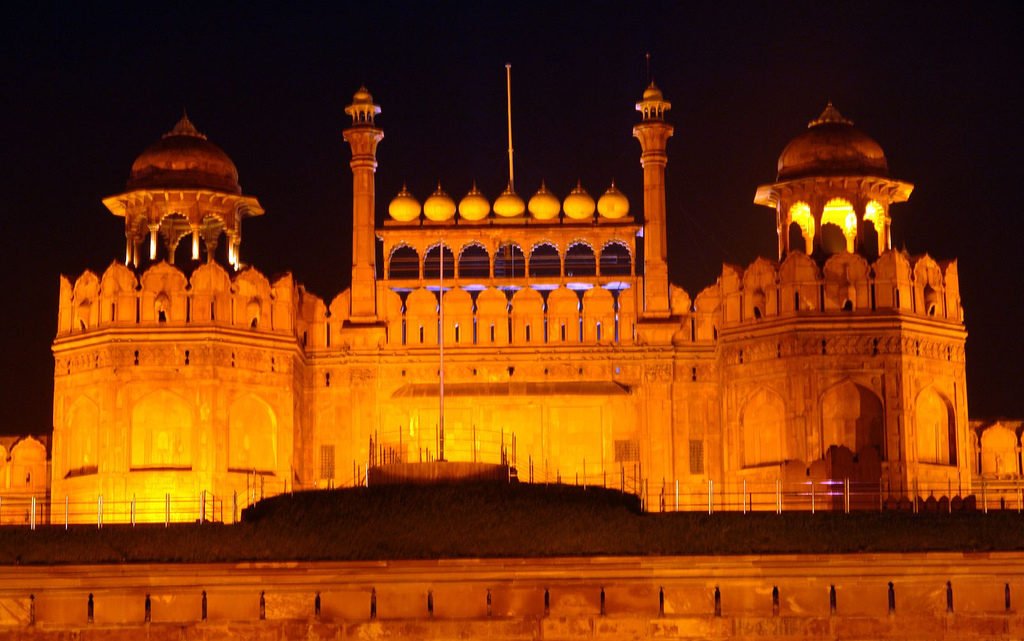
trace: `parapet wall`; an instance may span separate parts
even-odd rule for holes
[[[602,638],[609,639],[1018,639],[1024,636],[1024,620],[1019,605],[1024,599],[1024,553],[967,554],[963,553],[860,555],[516,559],[467,559],[434,561],[177,565],[145,565],[0,568],[0,640],[65,638],[234,639],[486,639],[533,640]]]

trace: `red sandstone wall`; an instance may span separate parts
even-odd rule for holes
[[[415,562],[63,567],[0,567],[0,641],[54,639],[264,639],[271,640],[356,639],[448,639],[567,640],[589,638],[620,639],[1024,639],[1024,552],[986,555],[952,554],[551,559],[467,560]],[[835,589],[835,611],[829,603],[832,585]],[[316,594],[320,596],[320,616],[315,613]],[[889,582],[895,608],[890,608]]]

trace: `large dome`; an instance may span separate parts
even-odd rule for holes
[[[820,117],[808,123],[808,129],[790,142],[783,151],[778,160],[778,181],[815,176],[833,176],[840,175],[889,177],[888,166],[883,150],[874,140],[853,126],[853,122],[843,117],[829,102]]]
[[[175,127],[158,141],[147,148],[133,163],[127,186],[128,190],[143,189],[202,189],[241,194],[236,166],[222,149],[207,140],[205,136],[198,131],[184,114]]]

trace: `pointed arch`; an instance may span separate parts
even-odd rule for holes
[[[815,232],[815,224],[809,205],[799,200],[788,209],[788,216],[789,224],[786,231],[789,235],[787,248],[789,252],[796,251],[802,251],[809,255],[813,252],[813,244]],[[795,232],[802,241],[800,245],[794,246],[794,225],[796,228]]]
[[[482,243],[476,242],[471,242],[462,247],[459,255],[458,268],[458,278],[462,280],[469,279],[486,279],[490,277],[490,255]]]
[[[884,414],[881,400],[869,389],[847,379],[831,387],[823,395],[821,401],[822,431],[822,456],[832,446],[847,447],[851,452],[860,453],[872,449],[877,453],[879,460],[884,460]]]
[[[276,415],[269,403],[254,394],[246,394],[234,400],[229,408],[228,443],[228,470],[249,471],[272,471],[277,468],[278,428]]]
[[[566,277],[577,277],[592,276],[596,275],[596,260],[593,248],[587,243],[583,241],[576,241],[569,246],[565,254],[564,271]]]
[[[857,232],[857,217],[851,202],[841,198],[833,198],[826,203],[823,209],[821,220],[821,247],[829,254],[854,251],[854,243]]]
[[[767,388],[761,388],[749,396],[740,414],[740,425],[742,437],[742,465],[746,467],[780,463],[786,460],[785,441],[785,403],[779,394]]]
[[[130,457],[131,467],[135,469],[156,468],[189,468],[192,462],[192,434],[194,422],[194,414],[192,406],[179,396],[164,390],[159,390],[146,395],[136,402],[131,411],[131,437]]]
[[[624,241],[618,240],[613,240],[606,243],[602,248],[600,256],[599,272],[601,276],[628,276],[633,273],[632,260],[632,256],[629,247]]]
[[[456,276],[455,267],[455,258],[452,250],[448,245],[434,244],[425,251],[423,261],[423,278],[426,280],[439,280],[442,275],[442,266],[444,280],[454,280]]]
[[[526,261],[522,248],[516,243],[510,242],[501,245],[495,253],[494,260],[494,277],[501,279],[525,277],[526,271]]]
[[[535,244],[531,251],[529,265],[529,274],[532,277],[547,278],[558,278],[562,272],[561,258],[558,249],[553,243],[545,241]]]
[[[99,408],[95,402],[86,396],[80,396],[71,403],[66,413],[63,438],[65,443],[64,447],[63,474],[69,476],[95,472],[98,467]]]
[[[918,458],[921,462],[945,465],[953,465],[957,464],[956,449],[956,421],[950,403],[933,388],[929,387],[920,393],[915,404],[916,437]]]
[[[1015,432],[1000,422],[990,426],[983,431],[980,438],[980,448],[981,472],[983,476],[990,478],[1015,478],[1020,476],[1018,450],[1020,442]]]
[[[393,248],[389,257],[388,266],[388,278],[398,280],[410,279],[414,280],[420,278],[420,257],[415,248],[409,245],[403,244]]]

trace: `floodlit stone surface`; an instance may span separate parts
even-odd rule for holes
[[[103,202],[126,223],[126,262],[61,280],[55,354],[50,510],[39,519],[88,523],[234,520],[245,505],[289,489],[357,485],[367,479],[367,467],[436,460],[514,465],[521,480],[609,485],[642,495],[649,509],[707,509],[709,491],[714,509],[844,509],[876,506],[884,495],[947,498],[975,494],[979,447],[983,473],[1000,480],[1019,476],[1017,428],[994,427],[976,443],[967,419],[963,316],[956,264],[892,249],[891,207],[908,199],[914,186],[890,178],[884,153],[831,105],[780,159],[779,182],[759,187],[754,201],[776,210],[779,253],[744,266],[725,265],[719,280],[694,296],[669,283],[665,171],[671,106],[659,88],[649,89],[637,105],[644,206],[618,219],[488,217],[467,222],[449,211],[438,221],[406,216],[374,225],[379,105],[362,89],[348,108],[353,184],[353,263],[350,288],[326,301],[286,275],[272,279],[239,259],[242,221],[264,213],[255,198],[239,195],[233,165],[219,149],[205,170],[229,182],[196,182],[194,155],[209,145],[185,117],[170,136],[185,146],[159,144],[159,171]],[[0,505],[0,522],[27,522],[23,494]],[[12,452],[0,493],[13,492],[25,465]],[[441,434],[439,362],[444,344],[444,420]],[[990,502],[1018,499],[1011,489],[991,487]]]
[[[258,639],[289,640],[338,639],[505,639],[512,641],[559,639],[897,639],[1015,639],[1024,631],[1024,619],[1014,605],[1007,610],[1001,596],[1009,583],[1012,599],[1024,594],[1024,553],[1004,553],[988,556],[964,554],[930,554],[562,559],[475,559],[426,562],[0,567],[0,639]],[[721,615],[716,615],[708,588],[721,590]],[[954,610],[946,611],[946,581],[953,583]],[[152,622],[144,622],[145,594],[151,594]],[[888,581],[895,586],[895,610],[888,611]],[[829,586],[836,586],[836,611],[829,611]],[[779,612],[773,613],[772,586],[779,586]],[[88,622],[88,594],[94,597],[94,620]],[[207,592],[207,619],[202,619],[201,592]],[[659,590],[665,590],[665,613],[659,613]],[[319,617],[314,605],[317,592],[322,596]],[[601,614],[600,589],[605,590],[605,612]],[[433,595],[433,614],[428,609],[427,594]],[[544,591],[549,593],[549,611],[544,608]],[[488,590],[492,598],[491,613],[486,608]],[[264,594],[263,620],[258,604]]]

